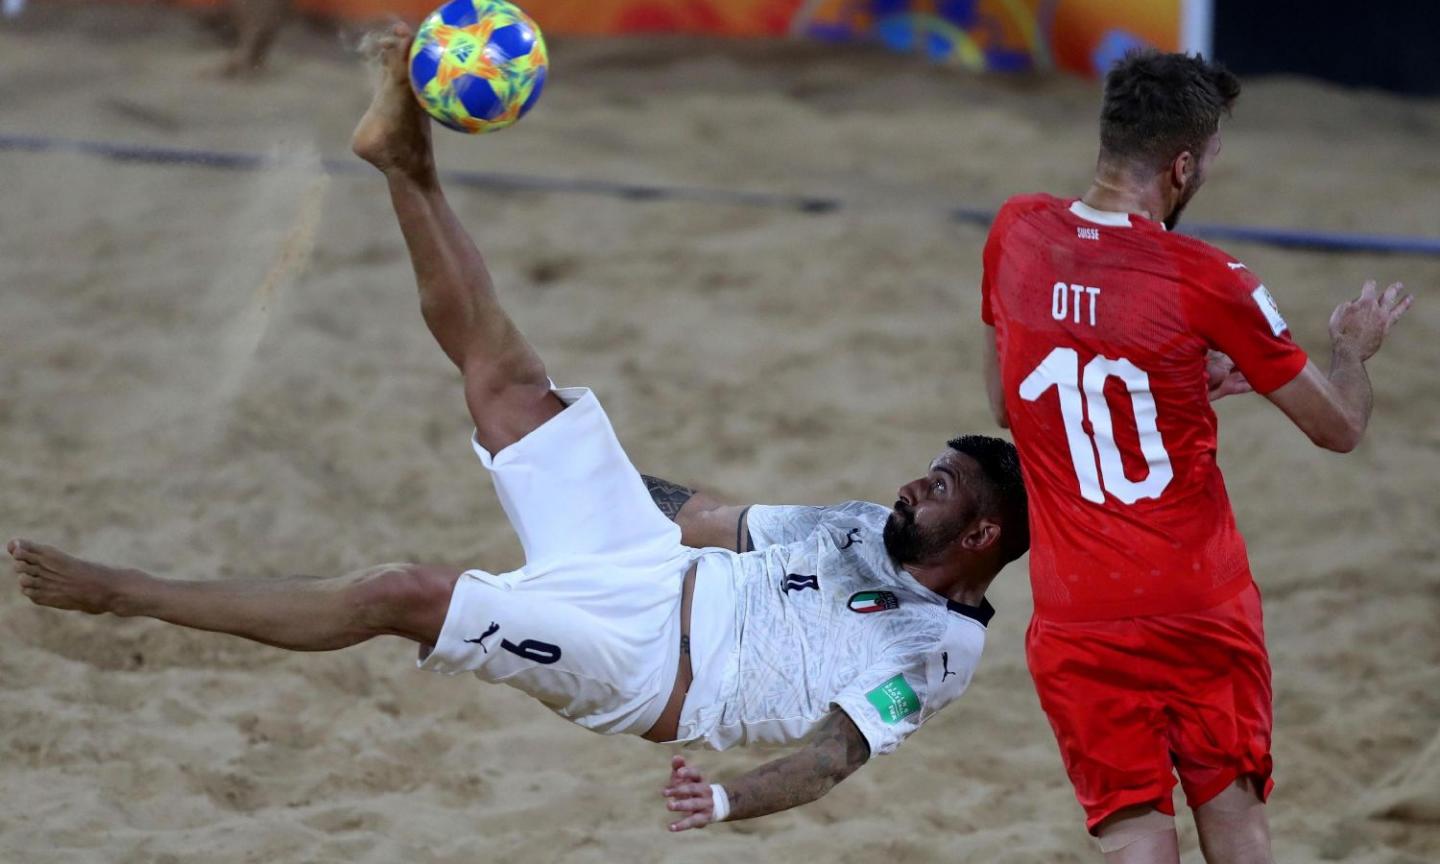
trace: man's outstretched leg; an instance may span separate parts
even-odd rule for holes
[[[302,651],[335,650],[381,635],[399,635],[425,645],[436,644],[459,571],[452,568],[406,564],[389,564],[331,579],[300,577],[250,580],[180,581],[161,579],[139,570],[112,567],[78,559],[51,547],[25,540],[12,540],[7,545],[22,592],[37,605],[100,614],[152,617],[186,627],[235,635],[277,647]]]
[[[355,153],[381,170],[388,182],[392,204],[406,242],[417,281],[423,318],[440,346],[464,375],[466,400],[475,423],[480,444],[494,454],[559,413],[564,405],[551,393],[544,364],[498,303],[484,259],[448,204],[440,188],[431,147],[429,122],[410,89],[406,61],[412,33],[405,25],[396,25],[392,32],[374,42],[379,78],[374,99],[355,131],[352,146]]]

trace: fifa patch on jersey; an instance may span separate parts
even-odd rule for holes
[[[1283,318],[1273,297],[1264,285],[1259,285],[1251,295],[1253,299],[1266,319],[1274,335],[1278,336],[1288,330],[1288,326]]]
[[[867,699],[875,709],[884,723],[892,725],[897,723],[920,710],[920,700],[902,674],[898,674],[865,694]]]
[[[848,608],[853,612],[864,614],[893,610],[899,607],[899,599],[894,593],[887,591],[862,591],[852,595],[848,602]]]

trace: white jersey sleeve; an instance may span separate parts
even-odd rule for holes
[[[831,522],[861,520],[868,523],[876,518],[876,512],[885,510],[869,502],[852,501],[828,506],[778,505],[753,505],[747,511],[747,529],[755,550],[762,550],[772,546],[783,546],[806,539],[820,526]]]
[[[979,661],[984,641],[984,628],[966,619],[953,622],[938,643],[906,640],[897,643],[835,697],[834,704],[846,712],[867,740],[872,756],[891,753],[929,718],[962,694],[968,686]]]

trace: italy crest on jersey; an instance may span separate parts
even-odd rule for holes
[[[848,607],[851,611],[862,614],[866,614],[893,610],[899,607],[899,599],[892,591],[863,591],[853,594],[848,601]]]

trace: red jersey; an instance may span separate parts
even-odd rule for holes
[[[1208,400],[1206,361],[1208,348],[1229,354],[1257,392],[1268,393],[1293,379],[1307,363],[1264,285],[1241,263],[1199,240],[1167,232],[1162,225],[1137,216],[1093,210],[1080,202],[1035,195],[1014,197],[1001,209],[986,241],[982,287],[982,318],[995,329],[1005,403],[1029,495],[1032,544],[1030,568],[1036,615],[1056,620],[1094,620],[1196,611],[1224,602],[1251,583],[1248,560],[1216,461],[1217,422]]]

